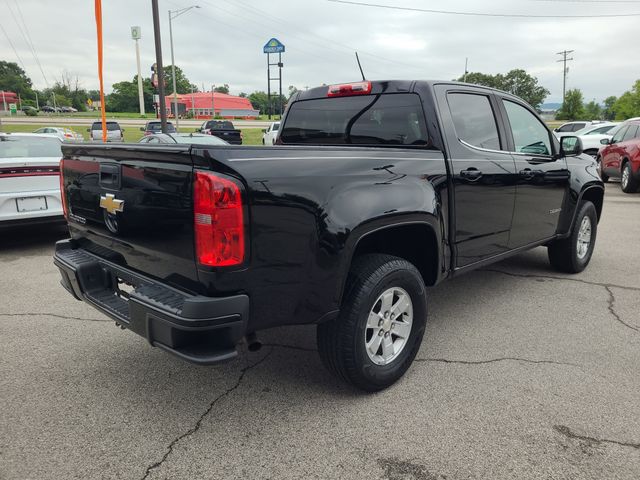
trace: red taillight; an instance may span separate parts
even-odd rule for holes
[[[64,137],[69,138],[73,138],[73,135],[68,133],[66,133],[65,132]]]
[[[359,95],[367,94],[371,93],[372,85],[370,81],[363,81],[361,82],[350,83],[344,84],[332,85],[328,87],[327,96],[330,97],[344,96]]]
[[[233,181],[208,172],[197,171],[195,175],[194,190],[194,221],[196,256],[199,263],[203,265],[219,267],[237,265],[244,261],[245,247],[242,196],[239,186]]]
[[[68,210],[65,191],[64,184],[64,159],[60,159],[59,171],[60,189],[62,208],[63,206],[63,212],[65,219],[68,219]]]

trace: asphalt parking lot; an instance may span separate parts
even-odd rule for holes
[[[264,348],[225,365],[207,368],[190,365],[149,346],[142,338],[114,327],[114,322],[72,298],[58,284],[58,273],[51,261],[54,241],[65,236],[64,229],[41,228],[0,235],[0,479],[123,478],[248,478],[271,479],[327,478],[408,479],[640,479],[640,194],[624,195],[617,184],[609,184],[595,253],[589,269],[577,276],[563,276],[550,270],[543,247],[438,286],[430,291],[430,320],[417,362],[397,385],[376,395],[364,395],[343,386],[324,370],[316,353],[314,327],[279,328],[262,334]]]

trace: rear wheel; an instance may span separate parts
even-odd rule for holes
[[[623,192],[628,193],[633,193],[637,191],[638,187],[638,182],[633,176],[630,163],[627,161],[622,165],[621,178],[621,188]]]
[[[403,259],[387,255],[374,254],[362,256],[356,259],[348,278],[342,308],[337,319],[318,325],[317,338],[319,353],[324,364],[331,372],[352,385],[363,390],[372,392],[384,389],[401,378],[413,361],[421,344],[426,324],[427,308],[425,285],[419,272],[412,264]]]
[[[584,270],[590,261],[595,245],[597,229],[597,213],[594,204],[588,200],[580,204],[576,218],[569,237],[555,241],[548,246],[548,255],[551,265],[557,270],[567,273],[578,273]]]

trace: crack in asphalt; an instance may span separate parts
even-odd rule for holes
[[[639,327],[626,323],[614,309],[615,297],[612,288],[616,288],[634,291],[640,291],[640,287],[633,287],[614,284],[595,282],[573,278],[561,277],[533,274],[523,274],[508,272],[496,269],[482,269],[481,271],[494,273],[498,273],[509,276],[524,278],[535,278],[571,281],[604,288],[607,292],[609,296],[607,300],[608,304],[607,307],[611,315],[620,323],[626,327],[640,333],[640,327]]]
[[[615,296],[610,286],[605,286],[605,288],[609,294],[608,303],[608,309],[612,316],[619,322],[625,326],[637,332],[640,332],[640,328],[629,324],[622,320],[615,310],[614,307],[615,300]]]
[[[36,312],[26,312],[24,313],[0,313],[0,317],[9,317],[32,316],[49,316],[62,319],[82,321],[101,322],[111,322],[114,320],[108,319],[82,318],[80,317],[60,315],[60,314]]]
[[[450,364],[477,365],[489,364],[504,361],[514,361],[535,364],[548,364],[568,366],[577,367],[581,366],[573,363],[572,363],[549,360],[535,360],[517,357],[501,357],[485,360],[474,361],[464,360],[455,360],[440,358],[416,358],[414,362],[434,362]]]
[[[498,273],[510,276],[524,278],[536,278],[558,280],[563,280],[581,283],[594,286],[598,286],[606,288],[611,287],[628,290],[636,291],[640,291],[640,287],[633,287],[624,285],[596,282],[575,278],[553,276],[551,275],[529,274],[525,274],[509,272],[497,269],[481,269],[477,272],[485,272]]]
[[[143,480],[148,478],[152,471],[163,465],[163,464],[173,452],[175,447],[181,440],[194,434],[199,430],[204,420],[218,402],[229,395],[240,387],[246,373],[250,370],[256,367],[266,360],[274,350],[271,350],[258,361],[241,369],[240,374],[235,384],[213,399],[205,411],[200,416],[194,426],[171,441],[167,448],[167,450],[160,460],[148,466],[142,479]]]
[[[310,352],[317,352],[317,349],[315,349],[291,345],[276,343],[266,343],[262,345],[265,346],[278,348],[282,348],[301,351]]]
[[[626,447],[629,447],[640,450],[640,443],[636,443],[624,442],[615,440],[607,439],[603,439],[582,435],[577,434],[568,427],[563,425],[554,425],[553,428],[559,433],[567,437],[567,438],[580,440],[596,444],[608,443]]]

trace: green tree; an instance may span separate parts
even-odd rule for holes
[[[473,72],[466,75],[466,81],[468,83],[482,85],[508,92],[521,98],[532,106],[537,109],[543,102],[550,92],[549,90],[539,85],[536,77],[529,75],[524,69],[514,69],[505,74],[490,75],[477,72]],[[458,78],[458,81],[464,81],[465,77]]]
[[[113,92],[106,97],[106,107],[107,111],[120,112],[135,112],[139,111],[138,85],[137,75],[130,81],[124,81],[113,84]],[[143,78],[143,94],[146,111],[153,111],[153,98],[154,90],[150,78]]]
[[[300,91],[296,86],[292,85],[291,84],[288,88],[288,98],[290,99],[292,96]]]
[[[225,94],[229,94],[230,89],[228,84],[225,83],[224,85],[215,87],[214,90],[216,92]]]
[[[191,83],[184,73],[180,67],[176,66],[175,68],[176,80],[176,89],[178,94],[191,93],[193,87],[194,92],[199,91],[196,85]],[[164,74],[166,90],[165,90],[167,95],[173,94],[173,89],[172,72],[171,65],[162,67],[164,68]]]
[[[586,119],[591,120],[601,119],[603,111],[599,104],[594,100],[584,105],[584,114]]]
[[[30,98],[34,96],[33,92],[31,79],[26,75],[25,71],[14,62],[0,61],[0,90],[16,92],[23,98]]]
[[[271,97],[271,102],[269,105],[268,94],[262,91],[256,91],[249,95],[248,97],[254,109],[259,110],[263,114],[269,114],[269,113],[277,115],[280,113],[280,104],[283,112],[287,101],[286,97],[284,95],[278,98],[280,96],[272,94]]]
[[[636,117],[640,116],[640,80],[637,80],[631,90],[626,92],[618,98],[613,106],[613,110],[615,113],[615,120],[624,120],[632,117]]]
[[[610,121],[615,119],[615,115],[614,106],[618,98],[614,96],[608,96],[604,101],[603,118]]]
[[[562,120],[577,120],[583,118],[585,114],[583,104],[583,93],[578,89],[571,89],[566,92],[563,104],[557,115],[557,119]]]

